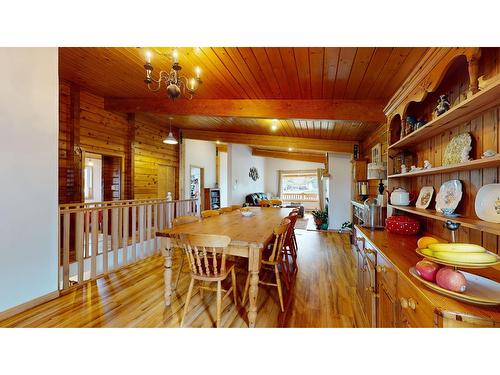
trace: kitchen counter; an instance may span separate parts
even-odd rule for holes
[[[385,230],[372,230],[355,225],[355,229],[362,234],[368,242],[390,262],[392,263],[397,270],[400,277],[404,277],[406,281],[413,285],[428,302],[434,306],[437,314],[448,319],[452,319],[461,321],[464,317],[475,317],[491,321],[498,325],[500,324],[500,306],[493,307],[474,305],[458,301],[435,292],[429,289],[422,284],[409,273],[409,269],[422,259],[415,251],[417,244],[417,239],[424,235],[415,236],[399,235],[390,233]],[[465,271],[483,276],[496,281],[500,283],[500,270],[498,264],[495,268],[479,269],[467,269]]]

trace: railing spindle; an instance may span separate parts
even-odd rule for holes
[[[84,257],[89,257],[89,249],[90,229],[90,211],[86,211],[88,212],[85,212],[85,225],[84,238],[85,244],[84,253]]]
[[[98,250],[98,232],[99,228],[98,217],[98,212],[95,208],[92,212],[91,219],[92,219],[91,224],[92,224],[91,231],[92,238],[91,239],[91,269],[90,278],[93,279],[96,277],[96,258]]]
[[[83,241],[84,231],[84,211],[79,211],[81,212],[76,212],[76,221],[75,226],[76,224],[75,248],[75,252],[78,271],[78,282],[80,285],[83,281],[84,271]]]
[[[69,264],[70,248],[69,250],[70,244],[70,213],[66,212],[63,219],[64,220],[63,225],[63,289],[69,288]]]
[[[108,220],[108,208],[104,208],[103,211],[103,245],[102,249],[103,269],[103,274],[106,274],[108,271],[108,258],[109,240],[108,233],[109,229]]]
[[[113,260],[113,268],[116,270],[118,267],[118,256],[119,234],[119,209],[120,208],[116,207],[111,209],[112,213],[111,222],[112,229],[111,240],[112,244]]]
[[[123,212],[122,216],[123,220],[123,228],[122,233],[123,231],[122,244],[122,265],[124,265],[128,264],[128,239],[129,217],[129,206],[125,205],[123,208]]]
[[[144,238],[145,234],[144,230],[145,218],[144,211],[145,207],[141,205],[140,207],[139,205],[139,232],[140,252],[140,257],[143,258],[145,257],[145,249]]]
[[[151,208],[152,208],[150,204],[148,204],[147,207],[147,225],[146,229],[147,231],[146,236],[147,234],[146,253],[148,255],[150,255],[152,251],[151,248],[151,239],[152,221],[152,217],[151,219],[152,212]]]
[[[137,249],[136,242],[136,206],[131,206],[131,240],[132,258],[132,262],[136,261],[137,254],[136,253]]]

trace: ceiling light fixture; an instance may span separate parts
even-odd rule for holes
[[[292,150],[291,146],[290,148],[289,146],[288,151],[291,152]]]
[[[179,56],[178,51],[174,49],[171,54],[163,53],[157,53],[160,55],[170,58],[173,62],[170,72],[161,70],[159,73],[158,79],[154,79],[152,75],[153,67],[151,63],[152,55],[151,51],[146,51],[146,62],[144,66],[146,73],[145,83],[147,84],[149,90],[155,92],[160,90],[162,81],[166,87],[168,97],[174,100],[182,94],[191,100],[199,86],[202,82],[200,77],[201,73],[201,69],[198,67],[195,68],[195,78],[190,78],[183,76],[179,73],[182,68],[179,62]]]
[[[168,144],[174,145],[179,143],[173,135],[171,126],[172,118],[173,117],[169,117],[170,127],[169,133],[166,139],[163,140],[163,143]]]
[[[273,131],[277,130],[278,126],[277,125],[278,121],[277,119],[273,119],[272,122],[271,130]]]

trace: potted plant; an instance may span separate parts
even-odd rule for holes
[[[325,230],[328,229],[328,211],[326,210],[316,210],[312,212],[316,226],[317,230],[321,229]]]

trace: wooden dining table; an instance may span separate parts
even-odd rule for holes
[[[239,210],[203,219],[196,222],[180,225],[173,228],[163,230],[156,233],[160,240],[161,249],[164,259],[164,277],[165,287],[164,296],[166,306],[170,306],[172,293],[172,258],[173,252],[179,245],[172,236],[179,233],[224,235],[230,237],[231,241],[227,250],[227,254],[241,257],[248,258],[248,271],[250,275],[248,321],[249,327],[255,327],[257,315],[257,304],[259,281],[259,273],[261,266],[262,251],[273,238],[273,230],[290,212],[291,208],[268,208],[252,207],[253,216],[247,217],[242,216]]]

